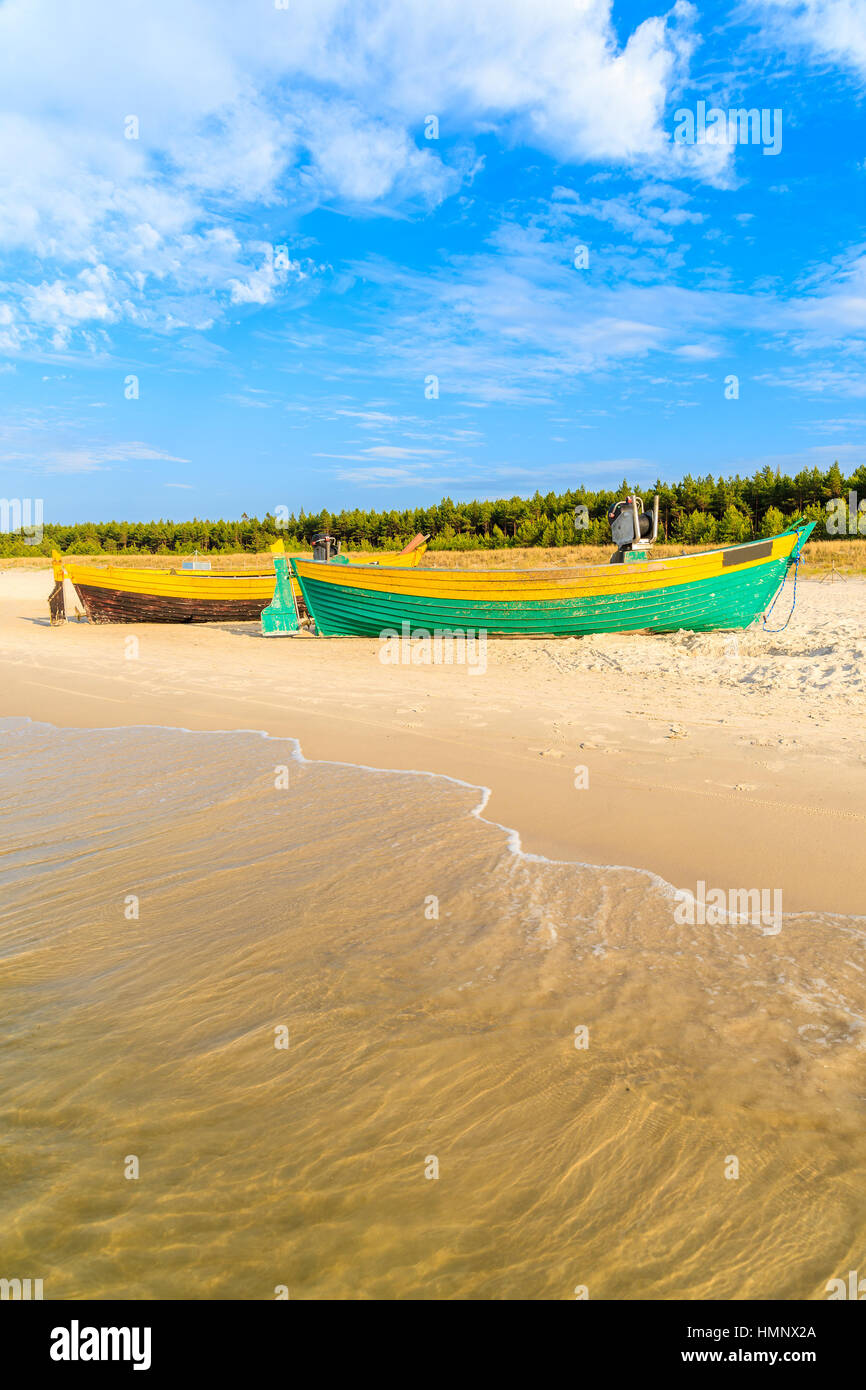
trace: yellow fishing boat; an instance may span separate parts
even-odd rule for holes
[[[55,587],[49,600],[52,622],[65,618],[64,580],[70,581],[88,619],[95,623],[137,623],[141,622],[200,623],[223,621],[257,621],[274,596],[275,575],[271,559],[262,571],[211,571],[210,562],[192,557],[180,558],[170,570],[133,566],[104,565],[66,560],[57,552],[52,553]],[[387,564],[398,568],[415,566],[426,548],[425,538],[417,536],[403,552],[387,555]],[[331,560],[331,537],[315,538],[314,555],[319,551],[319,562]],[[381,553],[355,557],[354,564],[377,565],[383,557]],[[296,579],[292,587],[299,604],[304,604]],[[271,548],[276,554],[285,551],[281,541]]]

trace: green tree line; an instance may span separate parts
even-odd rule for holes
[[[45,523],[39,544],[27,544],[21,532],[0,532],[0,556],[30,556],[58,551],[77,555],[222,553],[261,552],[281,536],[288,548],[307,548],[316,532],[327,531],[344,541],[344,549],[398,550],[419,531],[431,536],[431,549],[476,549],[584,544],[611,545],[607,513],[613,502],[638,489],[624,480],[617,490],[579,488],[530,496],[456,503],[447,497],[432,506],[384,511],[358,509],[249,517],[234,521],[216,520],[84,523],[72,525]],[[848,533],[833,524],[826,505],[834,499],[847,499],[850,491],[866,499],[866,464],[845,478],[836,462],[825,472],[813,467],[792,477],[766,466],[750,478],[685,477],[675,484],[658,481],[643,493],[646,505],[656,492],[660,499],[660,540],[686,544],[734,543],[774,534],[800,514],[816,521],[815,537],[841,537]]]

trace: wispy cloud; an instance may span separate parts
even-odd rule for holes
[[[812,61],[825,66],[832,65],[852,72],[866,81],[866,11],[860,0],[746,0],[744,9],[759,21],[764,44],[792,55],[806,53]]]
[[[134,441],[109,444],[95,444],[65,448],[61,447],[50,447],[38,452],[21,452],[13,451],[0,453],[0,463],[24,467],[28,470],[50,474],[79,474],[104,471],[116,465],[134,462],[158,462],[189,463],[188,459],[177,457],[139,442]]]

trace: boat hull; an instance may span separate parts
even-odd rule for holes
[[[811,524],[760,542],[671,559],[562,570],[510,571],[453,571],[420,569],[404,575],[383,568],[371,575],[351,566],[324,569],[297,558],[291,564],[320,635],[377,637],[393,631],[425,634],[437,630],[484,631],[491,636],[583,635],[604,632],[742,629],[750,625],[765,608],[783,580],[789,564],[812,530]]]
[[[269,590],[254,598],[203,598],[199,596],[161,595],[119,590],[106,586],[95,587],[82,584],[74,584],[89,621],[96,623],[165,623],[252,622],[259,621],[262,609],[270,600],[273,590],[272,582]]]
[[[232,621],[258,621],[262,610],[272,599],[275,581],[274,572],[241,574],[158,570],[133,567],[100,566],[68,562],[55,553],[54,572],[57,583],[69,579],[88,619],[95,623],[200,623]]]

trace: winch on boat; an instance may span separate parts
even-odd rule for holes
[[[641,497],[630,495],[613,504],[608,513],[612,537],[618,548],[610,558],[610,563],[621,563],[627,561],[646,560],[647,552],[657,540],[659,518],[659,496],[654,496],[652,513],[645,512]]]
[[[313,560],[317,562],[328,562],[337,556],[341,550],[341,541],[326,533],[318,533],[313,536],[312,543]]]

